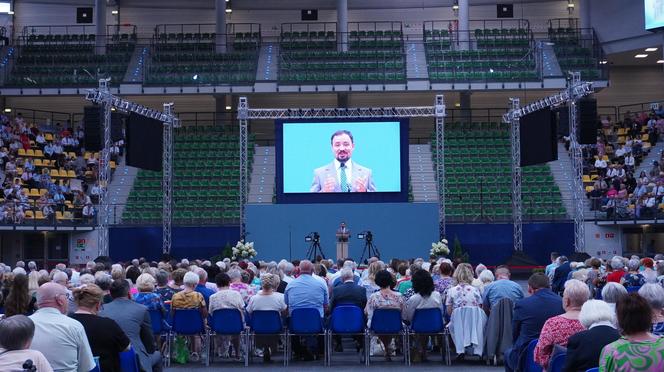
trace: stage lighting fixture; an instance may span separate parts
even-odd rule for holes
[[[567,8],[570,15],[571,14],[572,14],[574,10],[575,6],[574,1],[572,0],[568,0]]]
[[[10,108],[5,108],[4,111],[6,113],[11,113],[12,111],[12,109]]]
[[[192,78],[193,80],[197,80],[198,78],[198,74],[195,74]]]
[[[233,108],[230,106],[225,106],[226,111],[227,110],[231,110]]]
[[[455,0],[453,4],[452,9],[456,17],[457,14],[458,15],[459,8],[458,1],[459,0]]]
[[[118,15],[119,11],[118,13],[118,10],[112,10],[111,14],[112,13],[114,15]]]
[[[638,54],[633,58],[644,58],[648,57],[648,54]]]
[[[664,64],[664,60],[659,60],[655,63],[660,64]]]
[[[658,48],[654,47],[649,47],[651,48],[646,48],[645,51],[648,52],[653,52],[658,50]]]

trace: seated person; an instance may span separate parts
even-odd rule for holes
[[[43,354],[39,351],[30,349],[35,330],[35,326],[31,319],[24,315],[14,315],[0,321],[0,371],[23,371],[26,361],[30,360],[32,365],[40,372],[52,372],[53,370],[51,366]]]

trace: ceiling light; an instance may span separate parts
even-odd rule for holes
[[[572,3],[568,3],[567,6],[569,8],[574,8],[575,6],[576,5]]]
[[[452,8],[453,10],[457,10],[459,9],[459,5],[458,4],[454,4]]]
[[[455,103],[455,107],[461,107],[461,104],[459,103]]]
[[[15,12],[10,10],[10,11],[7,12],[8,15],[14,15],[15,13]]]
[[[650,47],[652,48],[646,48],[645,51],[648,52],[653,52],[658,50],[658,48],[654,47]]]
[[[4,111],[6,113],[11,113],[12,111],[12,109],[10,108],[5,108]]]
[[[600,64],[604,65],[608,63],[608,61],[607,60],[603,60],[599,62]]]
[[[659,60],[658,59],[657,64],[664,64],[664,60]]]
[[[226,111],[227,110],[231,110],[233,108],[230,106],[225,106]]]
[[[644,58],[648,57],[648,54],[638,54],[633,58]]]
[[[119,13],[118,10],[112,10],[112,12],[110,12],[114,15],[117,15]]]
[[[226,11],[226,13],[232,13],[232,9],[228,8],[224,11]]]

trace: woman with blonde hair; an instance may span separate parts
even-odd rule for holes
[[[100,287],[94,284],[87,284],[73,290],[74,299],[77,306],[77,311],[70,316],[81,323],[85,330],[93,355],[100,357],[100,370],[107,371],[121,371],[119,353],[130,348],[130,341],[123,331],[115,321],[109,318],[103,317],[97,315],[100,310],[104,291]]]
[[[150,310],[157,310],[161,312],[164,317],[167,315],[163,301],[160,295],[154,291],[155,289],[156,281],[152,275],[148,273],[144,273],[139,276],[136,281],[136,287],[139,292],[132,296],[134,301],[145,306]]]
[[[35,296],[36,292],[39,287],[39,280],[41,275],[38,271],[34,270],[36,271],[31,271],[28,275],[28,286],[29,294],[31,297]]]
[[[454,310],[461,307],[468,307],[473,306],[482,307],[482,300],[480,292],[477,288],[472,286],[471,284],[474,279],[473,272],[471,265],[466,263],[460,263],[454,271],[453,277],[457,284],[454,286],[448,289],[445,303],[447,312],[450,316]]]
[[[367,278],[361,280],[359,285],[366,289],[367,299],[375,292],[379,291],[380,287],[375,283],[375,279],[376,273],[385,269],[385,264],[381,261],[375,261],[369,265]]]

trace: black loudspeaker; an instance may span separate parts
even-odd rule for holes
[[[96,152],[101,150],[102,146],[102,110],[100,106],[88,106],[84,108],[84,131],[85,135],[84,140],[84,146],[87,152],[88,151]]]
[[[597,140],[597,131],[599,127],[599,122],[597,114],[597,102],[596,98],[586,97],[579,100],[577,106],[578,111],[577,114],[578,128],[577,139],[580,144],[595,144]]]
[[[520,137],[521,157],[520,162],[521,166],[535,165],[557,160],[556,116],[550,108],[546,108],[527,115],[520,118]]]
[[[567,106],[561,106],[555,109],[555,111],[557,114],[558,118],[557,133],[558,137],[569,136],[569,110]]]
[[[512,18],[514,17],[513,4],[497,4],[497,18]]]
[[[127,154],[126,159],[127,165],[143,169],[158,171],[162,171],[163,147],[163,122],[133,113],[132,112],[127,120],[126,141]]]
[[[301,20],[304,21],[317,21],[318,19],[318,10],[316,9],[302,9],[301,12]]]
[[[111,116],[111,138],[112,142],[116,142],[124,138],[123,132],[124,118],[123,114],[117,112],[113,112]]]
[[[78,7],[77,10],[77,23],[80,24],[92,24],[93,22],[93,8],[91,7]]]

